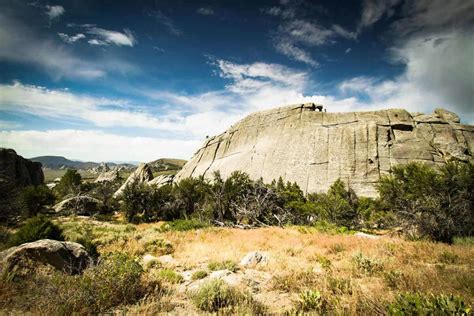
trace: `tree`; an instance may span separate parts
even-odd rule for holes
[[[61,198],[68,195],[72,194],[76,194],[80,192],[80,187],[82,180],[82,178],[78,171],[74,169],[68,169],[61,179],[57,186],[54,189]]]
[[[47,187],[43,185],[37,186],[29,186],[24,188],[21,193],[19,197],[20,202],[28,217],[35,216],[42,210],[47,206],[53,204],[55,200],[55,197],[52,193]]]
[[[196,211],[200,204],[204,202],[206,195],[208,191],[208,185],[203,177],[195,178],[190,178],[183,179],[176,184],[173,189],[174,195],[177,201],[178,207],[182,205],[182,214],[185,219],[189,219],[187,218]]]
[[[378,187],[381,201],[386,209],[392,210],[397,216],[402,226],[408,231],[414,231],[419,235],[438,241],[452,243],[455,236],[472,236],[474,227],[474,167],[472,163],[449,162],[438,170],[421,163],[410,163],[406,165],[394,167],[391,175],[381,178]]]

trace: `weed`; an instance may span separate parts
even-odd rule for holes
[[[459,260],[459,256],[451,252],[445,250],[439,255],[438,260],[438,261],[444,264],[454,264],[458,262]]]
[[[183,279],[182,275],[179,274],[172,270],[168,269],[163,269],[159,271],[158,276],[160,279],[166,282],[174,284],[180,283],[184,280]]]
[[[320,264],[323,269],[327,271],[331,269],[332,265],[331,260],[326,257],[322,255],[317,255],[315,259]]]
[[[186,220],[182,219],[180,220],[176,220],[168,222],[161,226],[160,229],[161,232],[176,231],[185,231],[199,229],[209,227],[209,225],[203,222],[196,220]]]
[[[305,290],[304,292],[300,293],[299,298],[297,302],[297,310],[305,312],[312,311],[316,311],[319,313],[324,313],[327,308],[327,302],[323,298],[319,291],[311,290]]]
[[[215,261],[212,261],[208,263],[208,269],[212,271],[223,270],[227,269],[228,270],[232,272],[236,272],[238,269],[238,264],[235,262],[231,260],[227,260],[219,262]]]
[[[443,294],[436,296],[432,294],[427,295],[420,293],[407,293],[401,294],[396,298],[396,301],[388,306],[388,314],[391,315],[470,315],[471,309],[463,300],[461,297],[452,295],[443,295]]]
[[[355,268],[361,273],[371,275],[376,272],[378,272],[382,270],[383,266],[382,262],[375,258],[365,257],[362,253],[358,252],[352,258],[352,262]]]
[[[329,254],[337,254],[341,252],[345,251],[345,249],[344,245],[340,243],[336,243],[331,245],[328,251]]]
[[[191,278],[193,279],[191,280],[197,280],[202,279],[208,276],[208,273],[207,272],[203,270],[198,270],[200,271],[197,271],[193,273]]]
[[[341,278],[330,276],[328,276],[326,280],[327,280],[327,286],[330,291],[335,294],[339,295],[343,294],[347,294],[352,295],[353,291],[352,287],[352,283],[351,279],[347,278]]]

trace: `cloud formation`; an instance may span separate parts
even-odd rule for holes
[[[106,45],[113,44],[117,46],[128,46],[132,47],[136,44],[136,40],[132,32],[128,29],[124,29],[124,33],[100,28],[93,26],[95,27],[87,27],[87,33],[97,37],[88,41],[90,44],[97,45]]]
[[[50,21],[57,19],[66,12],[63,6],[57,5],[46,5],[45,7],[46,11],[46,15],[49,17]]]
[[[154,18],[158,23],[164,26],[169,33],[176,36],[181,36],[182,32],[177,26],[173,19],[172,19],[159,10],[155,10],[157,11],[152,11],[148,12],[148,16],[150,16]]]
[[[207,16],[212,15],[214,15],[214,10],[212,8],[208,7],[203,7],[199,8],[196,12],[199,14]]]

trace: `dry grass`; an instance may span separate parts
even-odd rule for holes
[[[393,301],[397,294],[405,292],[442,293],[459,295],[470,305],[474,305],[474,248],[472,244],[450,245],[420,241],[413,242],[396,238],[384,237],[378,240],[366,239],[350,235],[332,235],[290,227],[286,228],[273,227],[248,230],[224,228],[211,228],[181,232],[160,232],[159,227],[162,223],[133,225],[121,223],[99,222],[84,218],[64,218],[59,221],[66,230],[66,235],[80,234],[81,230],[90,229],[101,253],[125,252],[140,258],[145,254],[160,255],[171,252],[174,262],[156,269],[171,269],[177,273],[201,271],[212,273],[207,265],[211,262],[239,262],[249,252],[259,250],[270,256],[268,264],[255,267],[252,273],[271,276],[254,282],[241,282],[241,290],[251,293],[256,300],[265,305],[268,313],[294,312],[302,293],[308,290],[318,291],[321,295],[326,310],[340,314],[376,314],[385,313],[387,304]],[[170,294],[159,300],[148,298],[127,309],[131,312],[144,313],[172,312],[177,314],[198,312],[182,288],[184,284],[168,282],[168,290]],[[241,267],[236,274],[244,273],[245,268]],[[148,274],[153,275],[153,267]],[[163,246],[162,242],[171,246]]]

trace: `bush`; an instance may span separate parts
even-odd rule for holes
[[[158,275],[160,279],[169,283],[180,283],[184,280],[183,279],[182,275],[179,274],[172,270],[168,269],[163,269],[159,271]]]
[[[401,294],[396,298],[396,301],[388,306],[388,314],[391,315],[470,315],[471,309],[459,296],[449,295],[443,295],[443,294],[436,296],[432,294],[430,295],[426,295],[419,293],[407,293]]]
[[[204,278],[208,276],[208,273],[207,272],[203,270],[198,270],[200,271],[197,271],[193,273],[191,278],[193,279],[191,280],[199,280]]]
[[[11,246],[16,246],[24,243],[31,242],[42,239],[64,240],[62,229],[46,217],[40,215],[26,220],[22,227],[10,237],[9,244]]]
[[[71,276],[58,275],[53,279],[53,283],[58,291],[56,299],[58,300],[58,308],[61,308],[63,313],[68,314],[72,312],[77,312],[87,314],[107,311],[113,307],[124,304],[130,304],[134,303],[144,295],[146,291],[145,284],[141,279],[143,271],[142,267],[128,255],[120,253],[115,253],[101,260],[98,265],[86,270],[82,276],[71,277]]]
[[[19,197],[20,202],[25,212],[28,217],[35,216],[47,206],[53,204],[55,201],[55,197],[51,191],[47,187],[43,185],[37,186],[29,186],[24,188],[21,193]]]
[[[208,263],[208,269],[212,271],[223,270],[227,269],[228,270],[232,272],[236,272],[238,269],[238,264],[231,260],[226,260],[220,262],[212,261]]]
[[[318,313],[322,313],[326,312],[327,306],[327,302],[324,300],[319,291],[311,290],[307,290],[299,294],[299,299],[297,303],[297,310],[305,312],[312,311],[317,311]]]
[[[197,308],[203,311],[208,312],[215,312],[222,308],[236,305],[243,300],[243,295],[236,290],[228,286],[224,281],[220,280],[214,280],[204,285],[195,293],[191,297],[194,304]]]
[[[472,211],[474,207],[474,164],[451,162],[437,170],[420,163],[410,163],[406,165],[394,167],[392,175],[381,178],[378,187],[381,201],[385,208],[395,213],[407,232],[414,231],[422,237],[427,237],[437,241],[452,243],[455,237],[472,236],[474,232],[474,217]]]
[[[383,264],[377,259],[364,256],[362,253],[359,252],[352,257],[352,261],[354,266],[359,272],[371,275],[372,274],[381,271],[383,268]]]
[[[199,229],[205,228],[210,226],[208,224],[197,220],[189,220],[182,219],[178,220],[175,220],[164,224],[160,227],[160,231],[162,232],[175,231],[185,231]]]

